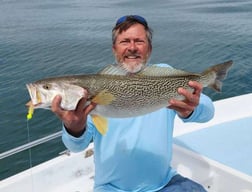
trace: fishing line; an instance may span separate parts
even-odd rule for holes
[[[31,188],[33,192],[34,190],[34,181],[32,167],[33,167],[32,160],[32,152],[31,147],[28,149],[29,161],[30,176],[31,178]],[[30,130],[29,123],[29,119],[27,116],[27,142],[30,143]]]

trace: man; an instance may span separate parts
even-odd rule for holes
[[[191,93],[182,88],[178,88],[178,93],[186,98],[182,101],[172,99],[166,103],[168,107],[149,114],[131,118],[108,118],[108,132],[103,136],[98,132],[88,114],[94,108],[96,104],[85,105],[87,98],[81,99],[75,111],[66,111],[60,108],[61,97],[57,96],[52,105],[52,110],[64,123],[62,139],[67,148],[75,152],[84,150],[92,140],[94,144],[95,178],[94,192],[99,192],[110,191],[131,192],[146,191],[150,192],[159,191],[205,191],[202,186],[190,180],[179,175],[170,167],[170,163],[172,154],[172,139],[174,119],[176,114],[185,122],[205,122],[209,120],[213,117],[214,110],[212,102],[209,98],[202,93],[202,85],[192,81],[188,83],[195,91]],[[112,31],[113,51],[116,62],[116,66],[130,74],[139,72],[144,67],[148,60],[152,51],[152,32],[144,18],[135,14],[130,16],[124,16],[119,19]]]

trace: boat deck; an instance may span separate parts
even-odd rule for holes
[[[235,120],[228,122],[219,124],[203,129],[185,134],[174,138],[174,143],[178,145],[193,151],[214,160],[227,166],[237,170],[248,175],[252,176],[252,121],[252,117],[246,117],[246,118]]]
[[[252,105],[248,105],[252,99],[252,93],[244,95],[217,101],[214,104],[216,109],[214,118],[210,121],[202,124],[198,123],[183,123],[177,119],[175,122],[174,139],[175,152],[173,159],[173,167],[183,174],[201,183],[210,191],[214,191],[252,192],[252,155],[251,151],[252,147]]]

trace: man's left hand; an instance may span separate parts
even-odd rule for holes
[[[168,108],[176,111],[180,117],[184,118],[188,118],[193,112],[196,107],[198,106],[201,92],[202,92],[203,86],[199,83],[195,81],[189,81],[188,85],[194,89],[194,90],[192,93],[183,88],[179,88],[178,91],[178,93],[184,96],[186,98],[183,100],[171,99],[169,102]]]

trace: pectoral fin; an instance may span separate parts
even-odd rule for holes
[[[94,124],[96,127],[98,131],[101,135],[105,135],[106,131],[107,133],[108,127],[108,120],[105,118],[101,116],[96,115],[92,115],[92,119]]]
[[[107,91],[108,90],[104,90],[102,91],[95,96],[92,100],[92,102],[96,103],[97,104],[103,105],[107,105],[111,103],[114,99],[115,101],[115,99],[114,95]]]

